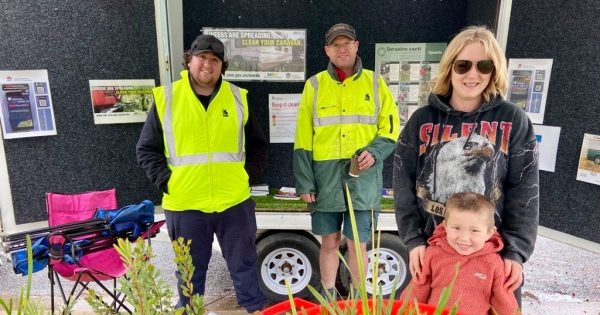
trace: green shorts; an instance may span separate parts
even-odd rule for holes
[[[343,235],[352,240],[354,240],[349,212],[330,212],[312,211],[311,213],[312,233],[323,236],[340,231],[340,227],[343,225]],[[354,212],[356,220],[356,224],[360,243],[364,243],[370,240],[371,234],[371,227],[374,218],[375,220],[375,229],[377,224],[378,211],[373,212],[373,219],[370,211],[355,210]]]

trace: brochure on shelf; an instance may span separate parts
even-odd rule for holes
[[[295,188],[291,187],[281,187],[278,192],[274,195],[273,199],[286,200],[299,200],[300,198],[296,193],[296,192]]]
[[[259,184],[251,186],[251,196],[267,196],[269,193],[269,186],[266,184]]]
[[[393,189],[389,188],[385,188],[383,189],[382,190],[382,198],[389,199],[393,199]]]

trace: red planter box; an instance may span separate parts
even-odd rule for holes
[[[309,302],[299,298],[294,298],[295,309],[299,314],[303,314],[301,310],[303,307],[308,315],[318,315],[322,314],[322,311],[326,313],[326,309],[320,305]],[[277,315],[292,311],[290,300],[285,300],[266,309],[261,312],[262,315]],[[336,302],[342,310],[350,307],[356,309],[356,315],[362,315],[362,301],[360,300],[356,301],[352,300],[350,301],[338,301]],[[420,314],[426,315],[430,315],[434,313],[436,306],[424,304],[419,304],[419,308]],[[402,305],[403,301],[399,300],[394,300],[392,303],[391,314],[396,314]],[[368,300],[369,309],[371,309],[373,302],[372,300]],[[445,310],[440,314],[445,315],[449,313],[449,312]],[[388,301],[384,300],[384,307],[387,307]],[[460,313],[456,314],[460,315]]]

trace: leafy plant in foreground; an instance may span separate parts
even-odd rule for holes
[[[50,312],[45,310],[43,306],[39,303],[34,302],[30,298],[31,287],[33,268],[33,256],[32,245],[30,235],[26,235],[27,261],[28,270],[27,275],[27,280],[25,288],[21,288],[17,305],[13,305],[13,299],[9,298],[8,300],[0,299],[0,308],[6,315],[26,315],[49,314]],[[69,313],[71,306],[67,306],[63,312]]]
[[[126,295],[126,301],[131,307],[133,314],[145,315],[166,314],[183,314],[184,310],[188,314],[196,314],[200,315],[205,313],[202,296],[189,294],[194,290],[191,279],[194,269],[189,252],[191,241],[184,241],[182,237],[172,243],[175,254],[174,260],[183,281],[182,291],[185,296],[190,297],[190,304],[176,309],[172,304],[174,294],[170,288],[160,277],[160,271],[150,262],[153,256],[151,247],[141,239],[133,244],[127,240],[119,239],[115,247],[129,270],[126,276],[119,279],[119,292]],[[95,291],[91,290],[86,300],[97,314],[115,314],[114,310],[104,303]]]

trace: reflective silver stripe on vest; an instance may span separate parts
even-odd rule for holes
[[[238,121],[238,151],[237,155],[231,155],[238,158],[232,161],[243,161],[245,157],[245,152],[243,151],[244,135],[244,123],[243,125],[244,109],[241,93],[239,89],[236,85],[229,84],[232,92],[236,101],[236,106]],[[219,154],[225,154],[223,153],[215,153],[215,156]]]
[[[309,80],[314,89],[313,106],[313,122],[315,126],[318,126],[316,122],[315,123],[315,119],[317,116],[317,107],[318,87],[318,81],[315,74]]]
[[[376,72],[374,72],[373,84],[374,98],[375,110],[374,114],[375,118],[379,117],[380,107],[380,103],[379,84],[379,80],[378,82],[379,74]],[[376,119],[375,124],[377,123],[377,119]]]
[[[380,103],[378,74],[374,73],[373,87],[374,91],[374,97],[375,111],[373,116],[361,115],[342,115],[319,118],[317,112],[318,81],[316,75],[311,77],[309,80],[314,89],[313,110],[313,123],[314,127],[342,124],[352,124],[356,123],[373,125],[377,125],[380,108]]]
[[[178,166],[200,164],[204,164],[210,161],[215,162],[242,162],[245,158],[245,154],[243,151],[243,115],[244,111],[241,94],[237,86],[230,85],[236,101],[236,108],[238,120],[238,153],[221,152],[198,154],[182,156],[177,156],[175,150],[175,144],[172,120],[172,85],[164,85],[165,111],[163,121],[163,131],[165,135],[167,151],[169,152],[168,163],[174,166]]]
[[[169,154],[168,162],[173,165],[171,158],[176,156],[175,152],[174,137],[172,123],[172,85],[169,84],[164,87],[165,111],[163,121],[163,131],[165,135],[166,141],[167,150]]]

